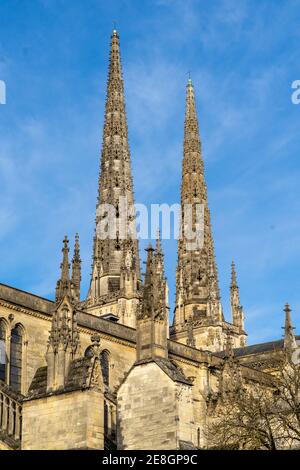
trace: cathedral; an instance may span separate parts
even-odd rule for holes
[[[63,239],[62,258],[55,299],[51,300],[0,283],[0,450],[65,450],[69,449],[150,450],[206,449],[211,446],[206,430],[210,417],[210,398],[219,394],[226,361],[229,355],[238,359],[240,373],[245,383],[265,386],[276,372],[281,357],[288,348],[298,348],[300,337],[295,336],[289,306],[285,306],[284,338],[267,343],[247,346],[243,307],[240,301],[236,270],[233,263],[230,289],[231,323],[225,320],[221,302],[197,114],[194,88],[190,78],[187,83],[181,185],[181,235],[178,241],[176,281],[176,299],[173,323],[169,326],[168,286],[164,271],[164,257],[160,234],[154,246],[148,245],[145,277],[141,277],[139,245],[136,237],[121,237],[118,227],[114,238],[101,237],[97,229],[103,216],[98,209],[102,205],[109,205],[115,209],[117,226],[120,214],[119,197],[126,198],[129,209],[125,218],[125,225],[134,234],[135,226],[133,185],[118,32],[114,30],[111,37],[110,54],[97,205],[90,286],[86,298],[81,296],[81,273],[80,240],[77,234],[71,256],[68,237]],[[184,210],[188,206],[194,208],[198,205],[203,206],[203,240],[191,249],[187,232],[188,222],[198,231],[193,209],[191,215]]]

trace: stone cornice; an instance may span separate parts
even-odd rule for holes
[[[52,317],[50,314],[47,314],[41,313],[37,311],[33,311],[15,304],[6,302],[1,299],[0,300],[0,306],[1,306],[10,310],[12,310],[32,316],[40,319],[45,320],[50,322]]]
[[[17,311],[43,320],[50,321],[52,316],[51,312],[55,303],[14,288],[0,284],[0,304],[8,309]],[[121,324],[112,322],[88,313],[81,311],[77,311],[77,319],[79,331],[83,333],[89,334],[94,331],[98,332],[102,338],[134,348],[136,343],[136,330]],[[177,358],[190,364],[195,363],[206,363],[212,365],[217,365],[223,362],[222,358],[218,357],[209,351],[201,351],[169,339],[168,346],[170,356]],[[43,307],[42,312],[28,307],[32,301],[35,308],[40,305]]]

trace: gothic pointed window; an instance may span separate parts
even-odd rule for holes
[[[23,336],[23,331],[21,326],[17,325],[11,332],[10,355],[10,384],[11,388],[18,392],[21,392],[22,382],[22,358]]]
[[[105,385],[109,386],[109,352],[105,350],[103,351],[102,351],[100,360],[101,364],[102,373],[103,377],[103,381]]]
[[[6,348],[6,330],[4,322],[0,320],[0,380],[4,382],[6,381],[6,369],[7,365]]]

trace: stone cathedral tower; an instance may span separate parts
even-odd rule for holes
[[[237,316],[242,316],[242,311],[237,305],[233,309],[234,324],[225,323],[221,304],[217,268],[215,260],[214,247],[204,170],[198,120],[196,111],[194,87],[190,78],[187,85],[182,172],[181,197],[181,236],[178,242],[178,260],[176,278],[176,302],[172,338],[188,344],[193,344],[198,348],[202,348],[217,351],[223,350],[226,342],[227,335],[231,334],[235,347],[245,346],[245,335],[242,318],[239,322]],[[234,293],[232,286],[231,291],[233,297]]]
[[[136,314],[140,296],[140,271],[138,245],[135,234],[135,223],[133,185],[131,170],[131,164],[126,117],[119,39],[117,32],[114,29],[111,40],[110,61],[109,67],[105,113],[98,198],[96,216],[96,228],[94,240],[92,275],[90,287],[87,298],[83,305],[89,313],[99,316],[113,314],[119,322],[132,327],[136,325]],[[105,240],[105,234],[102,229],[105,224],[103,220],[111,208],[115,208],[113,216],[115,225],[113,237],[109,236]]]

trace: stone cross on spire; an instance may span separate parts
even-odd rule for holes
[[[122,267],[125,259],[132,258],[131,268],[135,286],[131,291],[137,291],[140,278],[138,243],[135,234],[134,196],[131,169],[131,164],[125,108],[124,88],[122,74],[119,39],[118,32],[114,29],[111,38],[111,43],[104,125],[100,172],[96,222],[96,232],[94,240],[93,262],[91,283],[87,299],[87,306],[95,308],[100,305],[107,299],[113,300],[120,296]],[[114,210],[114,222],[109,224],[115,226],[116,232],[104,239],[101,232],[101,224],[107,213],[101,209],[107,205]]]

